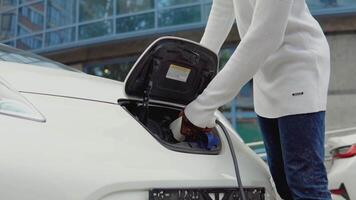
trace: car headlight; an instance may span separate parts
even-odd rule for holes
[[[16,117],[41,122],[45,122],[46,120],[44,116],[24,97],[17,91],[11,88],[5,81],[0,78],[0,114]]]

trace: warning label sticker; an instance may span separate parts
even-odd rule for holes
[[[186,82],[191,71],[191,69],[184,67],[179,66],[174,64],[171,64],[168,71],[166,75],[166,79],[167,78],[183,82]]]

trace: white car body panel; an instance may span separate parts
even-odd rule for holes
[[[353,158],[343,159],[336,159],[333,161],[333,165],[331,169],[328,174],[329,182],[329,188],[332,189],[338,189],[342,183],[345,185],[350,199],[355,199],[356,195],[356,185],[355,181],[356,173],[355,168],[356,170],[356,157],[351,157]]]
[[[11,86],[19,91],[23,91],[43,94],[47,94],[59,96],[63,96],[86,99],[108,102],[117,103],[118,97],[125,97],[123,89],[122,90],[123,84],[122,82],[115,81],[81,73],[77,73],[70,71],[54,69],[42,67],[34,67],[24,64],[0,61],[1,77],[11,83]]]
[[[330,189],[339,189],[341,184],[344,184],[347,190],[350,199],[356,199],[356,170],[355,172],[356,166],[356,157],[352,157],[350,158],[338,159],[334,159],[330,160],[330,166],[328,170],[329,186]],[[339,136],[335,136],[328,139],[327,144],[327,151],[331,151],[338,148],[353,145],[351,144],[356,144],[356,134],[350,134],[352,135]],[[342,199],[344,198],[338,197]]]
[[[350,199],[356,199],[356,170],[356,157],[341,159],[332,159],[332,155],[330,155],[330,151],[338,148],[356,144],[356,119],[355,115],[356,103],[356,94],[335,94],[333,95],[329,95],[328,99],[327,122],[328,129],[326,136],[326,164],[328,171],[329,189],[335,190],[340,188],[341,184],[344,184],[347,190]],[[333,195],[333,199],[346,199],[338,195]]]
[[[47,122],[41,123],[8,116],[0,115],[1,138],[0,143],[0,199],[13,200],[25,199],[30,200],[80,200],[148,199],[148,192],[149,188],[210,187],[236,187],[236,183],[231,156],[224,136],[222,135],[222,152],[218,155],[198,155],[175,152],[164,147],[155,139],[130,115],[122,107],[117,104],[117,100],[127,98],[124,92],[122,83],[79,73],[0,61],[0,77],[4,79],[14,88],[19,91],[46,117]],[[274,192],[270,180],[270,175],[264,162],[251,150],[246,146],[232,129],[222,114],[217,113],[219,119],[226,125],[233,140],[234,146],[237,153],[244,186],[265,187],[270,199],[274,199]]]

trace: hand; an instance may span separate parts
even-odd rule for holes
[[[179,115],[179,118],[174,121],[171,123],[170,128],[176,140],[181,141],[187,140],[190,141],[196,141],[199,135],[208,133],[212,131],[212,128],[203,128],[196,126],[191,122],[189,120],[186,116],[183,110]]]

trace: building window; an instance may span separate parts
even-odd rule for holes
[[[63,26],[68,25],[75,23],[76,17],[76,0],[48,0],[47,7],[47,28],[51,28]]]
[[[19,3],[22,4],[29,3],[30,2],[37,1],[35,0],[19,0]]]
[[[161,27],[171,26],[175,25],[188,24],[192,23],[201,22],[201,7],[202,6],[198,5],[197,6],[193,6],[168,9],[163,9],[159,11],[158,20],[158,25]]]
[[[80,40],[92,38],[109,35],[110,34],[112,34],[112,20],[104,20],[104,21],[87,24],[83,25],[79,27],[79,38]]]
[[[39,34],[39,35],[28,37],[21,38],[17,40],[16,45],[16,47],[22,49],[27,50],[31,50],[38,49],[42,47],[42,34]]]
[[[15,10],[0,14],[0,40],[5,40],[10,38],[14,38],[16,29],[15,25],[16,21],[16,17]]]
[[[131,1],[125,0],[117,0],[116,5],[116,9],[117,15],[125,14],[130,13],[135,13],[150,10],[154,9],[155,5],[154,4],[155,1],[153,0],[129,0]]]
[[[356,10],[356,1],[354,0],[307,0],[308,5],[310,9],[311,9],[313,13],[318,13],[322,12],[325,14],[331,13],[329,14],[340,12],[344,12],[351,9]]]
[[[75,29],[73,28],[67,28],[65,29],[59,30],[46,33],[45,46],[51,46],[63,44],[67,43],[72,42],[75,40]]]
[[[168,7],[179,5],[190,4],[194,3],[198,3],[201,1],[197,0],[159,0],[158,2],[158,6],[159,8]]]
[[[207,21],[209,16],[212,5],[212,3],[208,3],[203,5],[203,11],[202,9],[203,15],[203,19],[201,20],[206,21]]]
[[[118,18],[116,20],[116,32],[119,33],[129,32],[150,29],[154,28],[155,24],[154,12],[149,12],[151,13],[146,13],[138,15],[131,16]]]
[[[111,79],[120,81],[124,81],[127,75],[134,64],[136,59],[136,57],[131,57],[129,58],[122,58],[103,61],[90,63],[84,65],[83,71],[86,73],[93,75]]]
[[[29,31],[25,28],[23,26],[19,25],[18,30],[18,35],[20,36],[25,35],[30,33],[30,31]]]
[[[79,9],[79,21],[81,22],[85,21],[98,19],[105,18],[112,16],[113,10],[113,1],[111,0],[80,0]]]
[[[43,2],[39,2],[41,3],[37,3],[29,5],[24,6],[19,8],[18,26],[20,30],[18,35],[21,35],[29,33],[38,32],[43,30],[43,26],[44,18],[43,14],[44,10],[44,6]],[[25,29],[26,31],[21,30],[21,29]]]
[[[6,45],[13,46],[14,47],[15,46],[15,42],[13,41],[9,41],[4,43]]]
[[[17,1],[18,0],[0,0],[0,11],[5,10],[7,10],[13,8],[15,5],[16,7]]]

